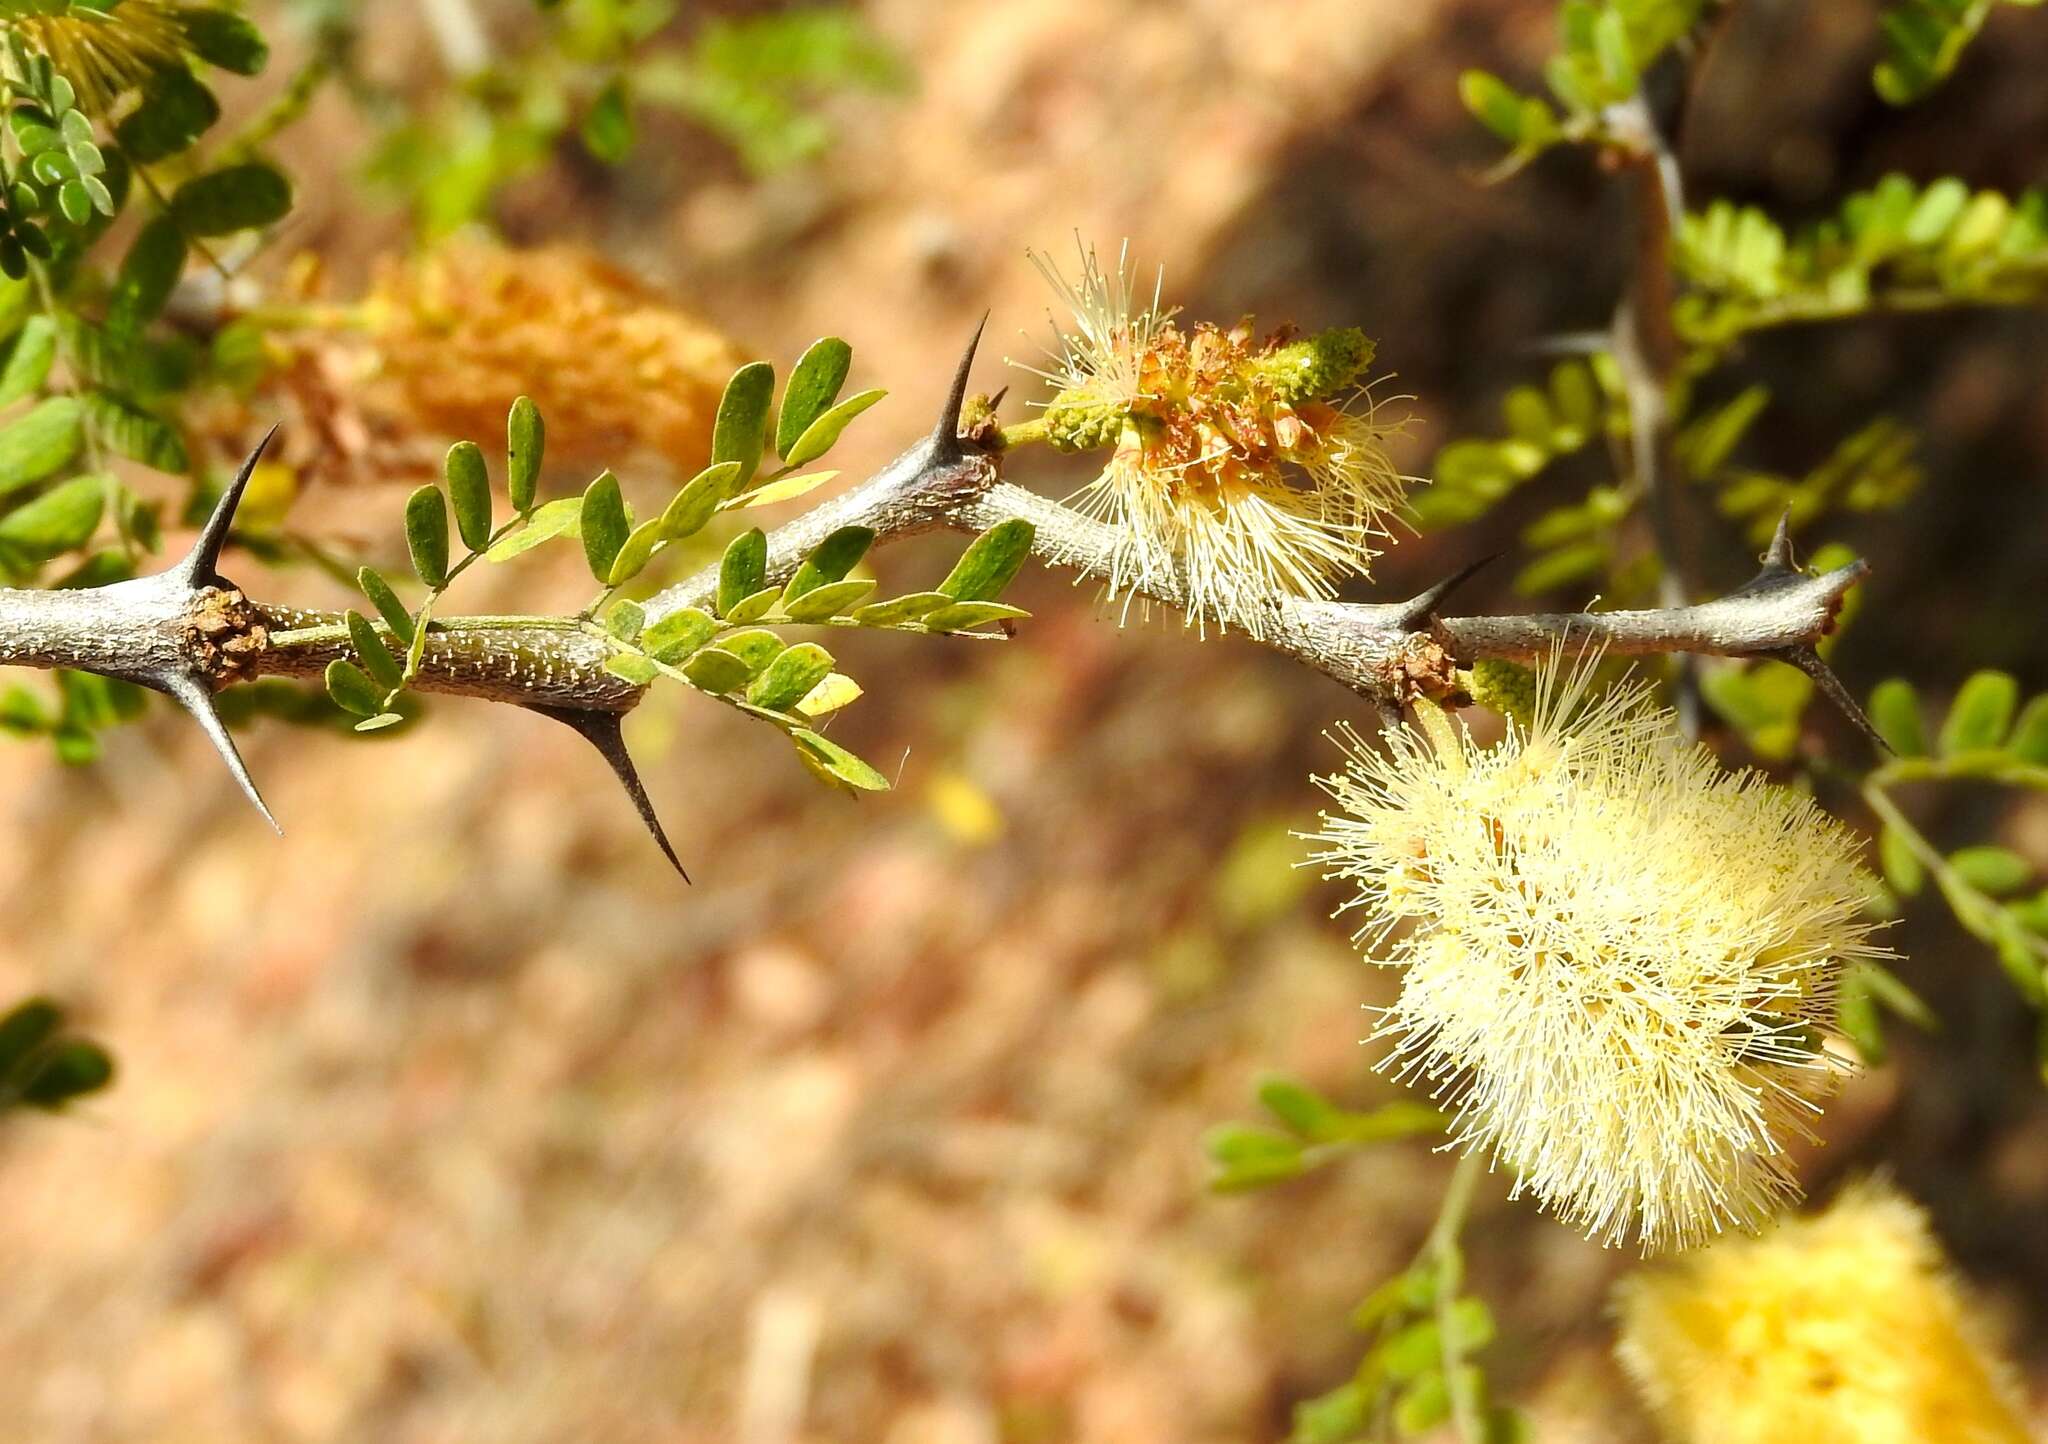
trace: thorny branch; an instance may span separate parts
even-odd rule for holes
[[[1373,605],[1277,597],[1256,639],[1324,673],[1383,708],[1457,693],[1456,667],[1484,657],[1532,659],[1559,645],[1602,647],[1611,654],[1686,653],[1779,658],[1804,668],[1868,732],[1867,724],[1815,651],[1847,592],[1868,570],[1861,560],[1817,577],[1796,570],[1782,526],[1761,572],[1742,589],[1714,602],[1652,610],[1498,616],[1444,616],[1439,605],[1473,567],[1405,602]],[[217,572],[221,551],[267,436],[246,461],[187,555],[161,573],[91,590],[0,590],[0,665],[73,668],[138,683],[172,696],[200,723],[251,801],[271,818],[213,705],[218,688],[264,675],[315,677],[335,658],[356,660],[342,615],[253,602]],[[1046,565],[1107,578],[1120,539],[1114,531],[1058,503],[1001,480],[999,456],[961,438],[958,428],[979,329],[962,357],[934,430],[861,485],[775,530],[769,537],[768,580],[785,581],[809,551],[839,526],[865,525],[882,540],[944,527],[974,533],[1012,517],[1034,523],[1033,554]],[[618,776],[665,854],[676,862],[622,741],[621,721],[644,691],[603,670],[604,648],[565,617],[437,618],[415,684],[420,689],[511,703],[563,722],[595,745]],[[649,622],[712,597],[717,581],[713,568],[657,594],[644,605]],[[1149,600],[1182,609],[1187,593],[1182,579],[1168,571],[1145,589]]]

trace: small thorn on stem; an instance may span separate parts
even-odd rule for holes
[[[1790,528],[1791,512],[1788,508],[1780,517],[1763,561],[1763,570],[1767,573],[1792,573],[1798,571],[1792,557]]]
[[[1835,673],[1820,656],[1812,645],[1784,649],[1770,655],[1799,669],[1812,679],[1821,693],[1884,755],[1894,755],[1892,749]]]
[[[1473,561],[1408,601],[1404,606],[1398,624],[1406,631],[1420,631],[1427,627],[1437,608],[1448,596],[1482,569],[1498,558],[1501,553],[1493,553]]]
[[[659,849],[686,883],[691,881],[665,832],[623,739],[623,714],[600,710],[534,705],[530,710],[563,723],[591,743],[612,769]]]
[[[226,585],[216,569],[231,530],[235,514],[255,468],[280,428],[274,424],[251,452],[219,499],[190,551],[173,570],[180,579],[193,588]]]
[[[978,347],[990,313],[984,312],[973,333],[960,360],[945,403],[931,438],[935,458],[943,460],[955,460],[963,454],[963,448],[958,432],[962,410],[967,396],[969,379]]]
[[[180,673],[173,673],[143,681],[172,697],[192,716],[215,748],[249,801],[281,837],[283,830],[260,794],[231,736],[218,713],[212,692],[205,681],[196,676]]]

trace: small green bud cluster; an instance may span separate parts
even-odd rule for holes
[[[1370,363],[1376,350],[1373,341],[1356,327],[1333,328],[1277,348],[1253,363],[1259,375],[1272,386],[1277,399],[1292,404],[1324,400],[1351,386]]]
[[[1497,658],[1482,658],[1477,661],[1465,678],[1467,691],[1475,703],[1500,713],[1527,729],[1533,725],[1537,691],[1536,677],[1531,670],[1515,663]]]
[[[1117,441],[1128,413],[1127,406],[1093,395],[1081,388],[1069,388],[1057,394],[1046,408],[1045,417],[1048,427],[1047,441],[1057,450],[1064,452],[1088,451],[1110,446]]]

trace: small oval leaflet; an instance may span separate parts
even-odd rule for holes
[[[358,570],[358,586],[401,643],[409,646],[413,637],[414,624],[413,619],[385,578],[373,568],[365,566]]]
[[[753,476],[764,451],[774,385],[774,368],[767,362],[753,362],[736,370],[729,380],[714,421],[712,455],[714,462],[738,462],[742,484]]]
[[[745,625],[759,620],[767,615],[782,598],[781,590],[773,586],[768,586],[744,598],[726,611],[724,620],[731,625]]]
[[[444,461],[444,471],[460,537],[469,551],[479,551],[489,544],[492,529],[493,505],[487,466],[480,448],[472,441],[460,441],[450,448]]]
[[[775,446],[777,454],[796,465],[789,453],[812,423],[832,408],[849,371],[852,352],[850,345],[841,338],[828,336],[815,341],[797,361],[785,390],[781,411],[777,420]]]
[[[831,673],[834,661],[830,653],[817,644],[806,642],[790,647],[777,656],[749,688],[748,700],[756,705],[774,710],[786,710],[807,696],[818,683]]]
[[[859,393],[836,405],[813,421],[783,457],[789,466],[802,466],[826,454],[836,443],[848,424],[861,413],[881,400],[888,393],[881,389],[871,389]]]
[[[580,511],[581,537],[590,571],[600,583],[608,583],[613,565],[623,548],[630,533],[631,523],[616,476],[608,468],[591,482],[582,497]]]
[[[379,715],[383,710],[383,693],[361,669],[341,658],[328,663],[324,676],[326,690],[337,705],[361,718]]]
[[[416,573],[429,588],[439,589],[447,584],[449,559],[449,534],[446,507],[440,488],[430,484],[418,488],[407,500],[404,517],[407,546]]]
[[[383,640],[365,617],[351,608],[345,614],[345,621],[362,667],[375,682],[388,693],[400,687],[403,680],[402,670]]]
[[[1036,530],[1031,523],[1021,519],[1011,519],[1000,523],[984,532],[971,544],[938,589],[958,601],[994,601],[1016,576],[1028,554]]]
[[[698,608],[686,607],[663,617],[648,626],[640,638],[640,647],[659,661],[671,665],[681,661],[707,642],[717,629],[718,623],[713,617]]]
[[[784,592],[785,600],[790,602],[819,587],[842,580],[861,561],[873,544],[876,534],[873,528],[864,526],[848,526],[837,529],[814,549],[791,578]]]
[[[717,598],[719,615],[725,615],[735,606],[761,589],[766,571],[766,536],[758,526],[734,538],[721,558]]]
[[[804,622],[824,620],[849,609],[874,591],[877,583],[871,579],[853,579],[821,586],[785,604],[785,611],[793,621]]]
[[[508,494],[514,510],[523,515],[533,509],[545,448],[545,426],[538,408],[530,397],[522,395],[515,400],[507,415],[507,472]]]

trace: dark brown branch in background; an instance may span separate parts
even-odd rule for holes
[[[1402,603],[1361,604],[1276,597],[1257,640],[1322,672],[1383,709],[1423,695],[1455,692],[1455,668],[1486,656],[1530,660],[1559,645],[1595,644],[1615,654],[1690,653],[1781,658],[1824,676],[1831,695],[1861,717],[1819,660],[1813,646],[1830,629],[1845,592],[1867,573],[1861,561],[1814,578],[1792,569],[1783,530],[1762,573],[1743,589],[1717,601],[1649,611],[1448,617],[1438,610],[1448,584]],[[213,707],[215,689],[262,675],[316,676],[335,659],[356,660],[341,615],[252,603],[217,574],[219,554],[261,445],[226,491],[189,555],[163,573],[88,591],[0,590],[0,664],[74,668],[140,683],[173,696],[198,720],[256,806],[269,816]],[[1078,512],[1001,480],[999,456],[966,443],[956,432],[975,348],[969,343],[932,431],[860,486],[775,530],[769,540],[769,580],[786,580],[810,549],[841,525],[872,526],[879,541],[944,527],[974,533],[1013,517],[1034,523],[1033,555],[1048,566],[1106,579],[1119,546],[1118,534]],[[619,737],[619,721],[643,693],[602,668],[605,648],[569,617],[436,619],[415,687],[509,703],[561,720],[594,743],[620,778],[666,854],[674,860]],[[711,599],[716,577],[708,570],[654,596],[645,606],[650,619]],[[1147,587],[1145,596],[1172,609],[1184,608],[1188,590],[1169,572]]]

